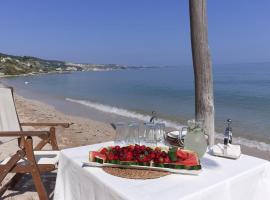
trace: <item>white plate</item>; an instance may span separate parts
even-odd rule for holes
[[[178,138],[178,136],[180,133],[180,131],[171,131],[173,132],[169,132],[168,135],[169,137],[174,138]]]

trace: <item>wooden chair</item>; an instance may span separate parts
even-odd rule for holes
[[[0,188],[0,197],[4,194],[7,189],[15,186],[23,174],[30,173],[32,176],[36,189],[41,200],[48,200],[48,195],[42,182],[40,174],[43,172],[49,172],[56,169],[58,161],[59,150],[56,139],[55,132],[55,127],[60,126],[65,128],[69,127],[69,123],[20,123],[14,102],[13,89],[8,87],[0,87],[0,137],[6,141],[10,138],[18,137],[18,151],[4,160],[0,161],[0,185],[8,173],[16,173],[10,181]],[[49,131],[23,131],[22,126],[41,126],[48,127]],[[34,148],[32,137],[39,137],[41,140]],[[47,144],[51,144],[52,150],[42,151],[42,148]]]

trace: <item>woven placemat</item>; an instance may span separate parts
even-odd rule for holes
[[[150,170],[134,169],[121,168],[107,167],[103,167],[103,169],[105,172],[114,176],[130,179],[153,179],[158,178],[171,174],[170,172],[166,172]]]

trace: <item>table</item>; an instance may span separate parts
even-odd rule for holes
[[[201,161],[203,169],[201,173],[197,176],[173,174],[156,179],[144,180],[133,180],[116,177],[106,173],[100,168],[86,167],[82,167],[82,161],[88,161],[88,151],[98,149],[103,146],[113,145],[112,141],[93,145],[67,149],[61,151],[57,178],[54,197],[55,200],[149,200],[201,200],[205,199],[210,200],[253,200],[270,199],[270,162],[254,157],[243,155],[237,160],[233,160],[216,157],[206,154]]]

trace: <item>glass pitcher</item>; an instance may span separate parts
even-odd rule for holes
[[[184,149],[189,150],[196,152],[199,158],[203,157],[207,149],[207,143],[204,132],[203,126],[201,121],[189,120],[188,122],[187,133],[184,138]]]

